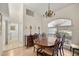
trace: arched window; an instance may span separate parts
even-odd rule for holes
[[[62,35],[63,33],[66,34],[66,38],[69,39],[71,39],[72,35],[72,21],[69,19],[56,19],[54,20],[49,23],[48,24],[48,35],[50,36],[56,34],[57,31],[59,31]]]
[[[48,27],[52,27],[61,26],[71,26],[72,24],[71,20],[67,19],[57,19],[53,21],[52,20],[49,24],[48,22]]]

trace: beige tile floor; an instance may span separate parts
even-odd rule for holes
[[[18,48],[6,51],[3,52],[2,56],[36,56],[36,52],[33,51],[33,47],[28,48],[24,47],[19,47],[21,48]],[[64,53],[65,55],[63,56],[72,56],[72,52],[66,49],[64,49]],[[74,54],[77,56],[78,56],[76,53]]]

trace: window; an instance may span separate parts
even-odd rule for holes
[[[72,31],[70,29],[72,25],[72,24],[71,20],[67,19],[55,19],[55,20],[50,22],[49,24],[48,22],[48,33],[49,37],[50,35],[54,35],[58,30],[61,34],[66,34],[66,38],[69,39],[71,39],[72,35]]]

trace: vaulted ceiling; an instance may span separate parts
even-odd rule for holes
[[[24,3],[24,7],[27,8],[28,8],[37,13],[43,15],[48,8],[48,3]],[[50,6],[51,9],[55,12],[64,8],[67,6],[71,5],[71,3],[51,3]],[[9,8],[8,3],[0,3],[0,11],[7,15],[9,15]]]
[[[48,3],[24,3],[24,7],[25,5],[26,7],[31,9],[35,12],[37,12],[37,13],[42,15],[43,14],[44,14],[46,10],[47,12],[48,7]],[[55,12],[68,6],[72,4],[73,3],[50,3],[50,8]]]

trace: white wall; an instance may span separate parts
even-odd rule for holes
[[[15,24],[18,24],[18,40],[20,41],[18,41],[20,44],[21,47],[23,44],[23,4],[21,3],[9,3],[9,14],[10,18],[9,22],[11,23],[11,22]]]
[[[2,7],[2,9],[0,9],[3,16],[2,21],[3,23],[2,23],[2,35],[0,35],[0,55],[1,55],[1,53],[3,50],[6,50],[6,46],[5,46],[5,39],[6,39],[6,36],[5,36],[6,34],[5,35],[6,27],[5,27],[5,22],[7,20],[8,21],[8,24],[13,23],[13,24],[18,24],[19,26],[18,28],[19,30],[18,30],[18,33],[19,35],[18,35],[19,43],[21,43],[19,44],[19,48],[20,46],[23,46],[23,4],[17,4],[16,3],[14,4],[14,3],[8,4],[9,6],[6,7],[6,8],[4,8]],[[7,14],[7,11],[9,11],[9,15]],[[7,7],[9,7],[9,9],[6,10]],[[5,4],[3,4],[5,6]],[[2,11],[3,10],[3,12]],[[5,12],[3,13],[3,12]],[[7,34],[8,35],[8,34]]]
[[[35,12],[34,11],[34,16],[30,16],[26,15],[26,8],[32,10],[33,12],[33,10],[25,5],[23,5],[23,17],[24,29],[24,34],[29,35],[30,33],[30,24],[32,27],[32,34],[36,33],[37,32],[38,34],[38,26],[40,26],[40,33],[42,29],[41,23],[42,24],[41,22],[42,20],[41,21],[41,16],[40,16]]]
[[[1,12],[3,16],[2,17],[2,33],[0,33],[0,56],[2,53],[4,48],[5,38],[5,21],[7,18],[6,17],[8,16],[6,16]]]
[[[5,23],[4,22],[7,16],[8,17],[9,16],[8,3],[0,3],[0,12],[2,15],[2,33],[0,33],[0,56],[2,54],[4,45],[3,45],[5,41],[4,42],[5,38],[5,28],[4,27]]]
[[[72,28],[72,32],[73,30],[72,35],[73,35],[72,38],[73,43],[78,44],[79,44],[79,25],[78,27],[79,23],[79,4],[73,4],[69,6],[62,9],[58,11],[57,11],[55,16],[47,20],[49,21],[46,22],[50,22],[54,20],[52,19],[59,19],[63,18],[66,19],[64,18],[72,20],[72,25],[73,23]],[[44,29],[45,31],[47,29],[47,25]],[[48,24],[43,24],[46,25]]]
[[[1,41],[0,46],[0,56],[2,52],[2,35],[0,33],[0,43]]]
[[[5,38],[5,34],[4,29],[5,31],[4,26],[3,28],[5,18],[8,17],[9,13],[8,7],[8,3],[0,3],[0,12],[2,15],[2,33],[0,33],[0,56],[2,54],[3,48],[3,42]]]
[[[49,18],[46,18],[42,17],[42,32],[46,33],[47,36],[48,32],[48,21],[47,23],[48,19]]]
[[[2,34],[0,32],[0,56],[2,52]]]
[[[4,19],[5,20],[7,16],[5,15],[6,14],[1,11],[2,9],[0,7],[0,12],[2,15],[2,32],[0,34],[0,55],[2,55],[3,49],[4,44],[3,46],[4,43],[5,35],[4,23]],[[3,9],[4,9],[4,8],[3,7]],[[5,11],[4,10],[4,12],[5,12]]]

